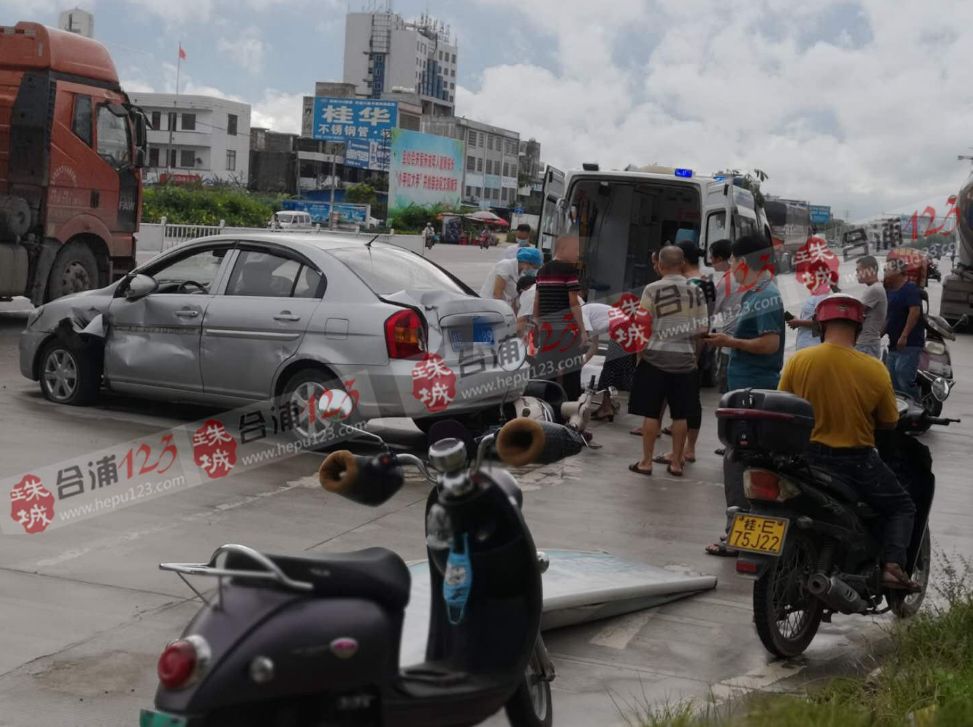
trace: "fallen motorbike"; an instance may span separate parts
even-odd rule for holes
[[[804,455],[814,423],[812,406],[805,400],[785,392],[740,389],[724,395],[717,413],[720,440],[747,464],[743,483],[750,506],[749,513],[733,507],[728,512],[733,518],[726,545],[740,551],[736,566],[737,574],[753,579],[753,611],[757,634],[767,650],[778,657],[793,657],[805,651],[823,619],[829,622],[832,614],[877,614],[890,610],[899,617],[914,615],[923,601],[929,577],[930,543],[928,520],[936,484],[929,449],[909,433],[918,427],[950,422],[929,416],[918,403],[899,397],[899,427],[877,433],[878,452],[913,498],[917,512],[906,570],[922,587],[917,593],[886,589],[881,586],[880,525],[875,512],[859,499],[853,487],[830,472],[810,466]]]
[[[293,556],[269,555],[241,545],[223,545],[206,564],[161,564],[163,571],[218,578],[217,590],[177,640],[166,647],[158,662],[159,685],[153,710],[143,710],[140,727],[329,727],[333,725],[477,725],[503,707],[514,727],[537,727],[553,723],[550,683],[555,674],[539,632],[542,603],[541,575],[547,560],[538,553],[521,512],[522,494],[513,476],[501,468],[483,466],[490,449],[511,466],[557,460],[560,426],[518,418],[481,442],[471,465],[463,442],[450,438],[434,443],[427,454],[436,474],[430,475],[419,457],[386,452],[373,457],[356,456],[347,451],[332,452],[321,465],[319,477],[325,489],[361,504],[377,506],[391,498],[403,485],[402,465],[414,466],[434,484],[426,503],[426,538],[433,597],[425,663],[400,669],[399,655],[405,607],[410,595],[410,574],[403,560],[392,551],[375,547],[352,553]]]

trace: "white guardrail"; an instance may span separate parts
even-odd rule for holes
[[[294,229],[274,230],[264,227],[228,227],[223,221],[218,225],[176,224],[169,223],[163,217],[161,223],[142,223],[136,236],[138,264],[142,264],[159,253],[170,249],[185,242],[203,237],[221,234],[282,232],[290,234],[325,234],[365,236],[372,237],[375,233],[353,227],[340,227],[334,230],[323,228],[319,225],[309,229]],[[397,235],[392,231],[380,235],[379,240],[391,242],[394,238],[395,243],[421,253],[423,251],[420,235]]]

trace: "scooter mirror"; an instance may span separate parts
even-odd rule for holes
[[[561,425],[524,418],[517,418],[507,423],[497,434],[495,444],[497,454],[504,463],[516,467],[531,464],[548,464],[578,453],[584,445],[584,439],[576,432]]]

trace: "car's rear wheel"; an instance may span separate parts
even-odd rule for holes
[[[69,294],[81,292],[100,287],[100,280],[98,262],[95,254],[87,243],[80,240],[76,240],[65,245],[57,255],[49,277],[47,296],[47,300],[52,300]]]
[[[307,444],[316,447],[326,447],[337,442],[333,440],[336,422],[351,423],[356,417],[355,411],[346,417],[336,414],[330,417],[321,415],[318,406],[324,396],[333,396],[337,391],[343,397],[346,393],[341,381],[328,370],[321,368],[311,368],[298,371],[288,379],[284,386],[278,407],[289,406],[295,413],[293,434]]]
[[[41,389],[44,396],[52,402],[69,405],[82,406],[94,402],[97,398],[101,382],[101,364],[95,352],[79,350],[58,340],[54,340],[45,346],[40,355],[38,369]]]

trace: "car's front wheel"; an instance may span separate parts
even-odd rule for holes
[[[101,383],[101,362],[93,352],[81,351],[56,339],[45,346],[39,358],[39,376],[42,393],[49,400],[56,403],[79,406],[88,405],[96,400]]]

